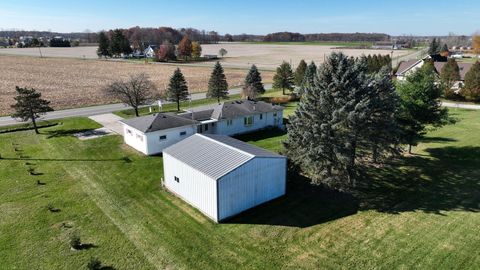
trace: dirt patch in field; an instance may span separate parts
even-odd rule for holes
[[[57,109],[103,104],[117,102],[104,96],[101,89],[116,79],[127,79],[130,75],[143,72],[149,75],[161,91],[167,86],[169,78],[177,67],[173,65],[150,64],[96,60],[87,60],[63,58],[39,58],[23,56],[11,56],[1,55],[0,60],[0,116],[11,112],[10,104],[14,104],[15,86],[32,87],[42,92],[45,98],[52,101],[52,106]],[[179,66],[185,76],[192,93],[206,91],[211,71],[210,67]],[[246,70],[232,69],[224,69],[230,86],[237,86],[242,84],[247,72]],[[272,72],[263,72],[262,75],[265,81],[271,81],[273,76]]]

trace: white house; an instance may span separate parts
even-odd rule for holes
[[[120,121],[124,124],[124,139],[125,143],[147,155],[159,154],[165,148],[195,133],[210,134],[234,135],[256,131],[267,128],[283,128],[283,107],[274,105],[262,101],[240,100],[227,102],[220,104],[196,108],[177,115],[160,113],[153,115],[124,120]]]
[[[179,116],[192,119],[199,121],[197,132],[200,133],[228,135],[236,135],[256,131],[270,127],[283,128],[283,107],[261,101],[243,100],[237,100],[214,105],[200,107],[188,110],[186,113],[179,114]]]
[[[123,125],[124,131],[124,143],[147,155],[152,155],[161,153],[163,149],[183,139],[196,133],[197,126],[197,121],[192,120],[177,116],[173,114],[159,113],[120,121]]]
[[[144,50],[143,54],[144,54],[146,58],[153,58],[155,57],[155,53],[158,48],[158,46],[154,45],[150,45]]]
[[[268,151],[224,135],[202,134],[195,134],[163,150],[164,170],[164,184],[166,188],[199,210],[214,221],[218,222],[238,214],[246,210],[281,196],[285,194],[286,186],[286,157]]]

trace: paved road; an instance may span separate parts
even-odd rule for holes
[[[48,113],[40,118],[40,120],[48,120],[59,119],[63,118],[84,116],[85,117],[102,114],[118,111],[130,108],[122,103],[118,103],[116,104],[112,104],[95,106],[78,108],[72,109],[61,110]],[[20,123],[12,118],[8,116],[6,117],[0,117],[0,126],[5,126],[12,125]],[[191,95],[192,100],[206,99],[206,93],[196,93]],[[241,88],[239,87],[228,90],[231,95],[238,94],[241,92]],[[265,87],[267,90],[272,88],[272,84],[265,84]]]
[[[459,108],[466,109],[473,109],[478,110],[480,109],[480,105],[470,104],[455,103],[449,102],[442,102],[442,106],[447,107]]]

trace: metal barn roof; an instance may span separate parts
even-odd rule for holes
[[[218,179],[250,160],[256,157],[285,158],[285,157],[277,154],[224,135],[200,134],[195,134],[165,149],[163,153],[169,155],[214,179]]]

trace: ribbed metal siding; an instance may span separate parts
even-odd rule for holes
[[[281,196],[285,194],[286,180],[286,158],[259,158],[257,157],[244,164],[235,170],[219,179],[218,188],[219,220],[230,217],[260,204]]]
[[[216,180],[212,179],[206,175],[198,171],[178,160],[168,154],[164,153],[163,155],[164,175],[165,186],[171,191],[188,203],[196,208],[215,221],[217,221],[217,190],[216,192],[217,185]],[[179,182],[174,181],[175,176],[179,178]]]

